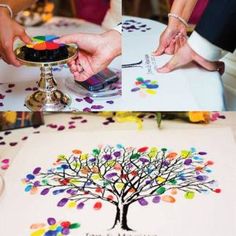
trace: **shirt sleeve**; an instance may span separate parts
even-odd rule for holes
[[[199,55],[205,59],[209,61],[217,61],[224,56],[227,52],[216,46],[207,40],[198,33],[195,31],[194,31],[188,40],[188,42],[191,48]]]

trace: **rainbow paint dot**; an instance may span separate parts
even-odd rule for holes
[[[51,217],[50,216],[47,220],[47,224],[43,223],[33,224],[30,226],[30,229],[34,231],[32,232],[31,232],[30,236],[57,236],[70,235],[70,231],[76,229],[80,228],[80,224],[78,223],[72,223],[68,221],[63,221],[57,222],[55,218]]]
[[[60,37],[53,35],[46,35],[44,36],[37,36],[32,38],[32,42],[33,43],[25,45],[29,48],[32,48],[38,51],[49,50],[55,50],[59,48],[64,45],[62,45],[57,43],[52,42]]]

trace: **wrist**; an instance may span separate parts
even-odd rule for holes
[[[6,4],[1,4],[0,2],[0,17],[1,15],[5,16],[3,15],[8,16],[11,18],[13,18],[13,12],[10,6]]]
[[[182,17],[177,14],[173,13],[169,13],[168,15],[169,21],[168,20],[168,25],[180,27],[181,25],[183,28],[183,25],[186,29],[188,26],[188,24],[186,20]]]
[[[178,21],[178,19],[172,18],[173,19],[169,19],[168,25],[167,28],[172,31],[176,31],[184,33],[186,33],[187,29],[187,27],[185,25]]]
[[[0,7],[0,17],[7,17],[11,18],[10,13],[6,8]]]
[[[102,37],[103,44],[105,49],[106,49],[107,57],[111,59],[120,55],[121,53],[121,35],[118,31],[114,30],[109,30],[111,31],[106,32],[101,35]]]

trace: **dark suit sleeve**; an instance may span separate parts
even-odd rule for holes
[[[225,50],[233,52],[236,47],[236,0],[210,0],[208,5],[201,19],[196,28],[196,31],[203,37],[215,45]]]

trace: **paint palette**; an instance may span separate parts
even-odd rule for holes
[[[53,35],[46,35],[44,36],[37,36],[32,38],[32,42],[31,44],[27,44],[26,47],[35,49],[36,50],[42,51],[43,50],[52,50],[59,49],[59,48],[64,45],[61,45],[57,43],[52,42],[60,37]]]
[[[32,38],[32,43],[26,45],[22,47],[22,50],[24,54],[24,59],[28,61],[39,62],[51,62],[63,60],[67,58],[68,56],[68,46],[64,44],[60,44],[53,42],[54,40],[59,38],[58,36],[52,35],[46,35],[44,36],[36,36]]]

